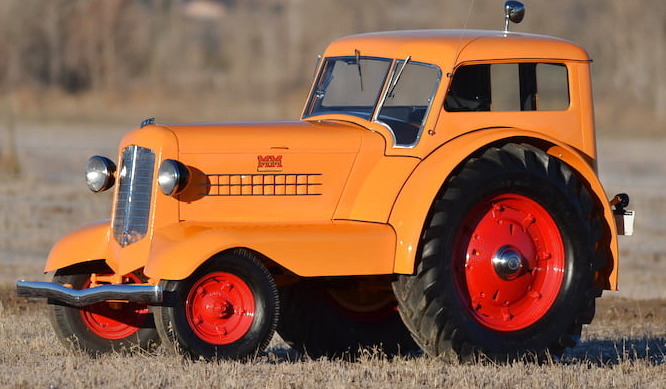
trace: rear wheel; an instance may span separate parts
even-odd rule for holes
[[[394,286],[404,320],[419,344],[428,354],[466,359],[482,354],[496,360],[507,360],[526,356],[540,358],[560,355],[565,348],[575,345],[583,324],[589,323],[594,315],[594,301],[602,292],[594,287],[594,274],[604,266],[601,223],[590,194],[567,166],[537,149],[524,145],[509,144],[499,148],[490,148],[479,157],[466,162],[458,174],[449,180],[436,200],[425,228],[415,276],[399,276]]]
[[[75,307],[66,305],[53,301],[49,301],[49,317],[58,339],[67,347],[73,349],[80,349],[92,355],[114,351],[131,350],[137,349],[148,350],[153,348],[159,344],[159,338],[155,328],[153,319],[146,304],[130,302],[102,302],[83,307]],[[69,285],[75,289],[85,289],[90,287],[91,283],[90,274],[66,274],[58,271],[52,281],[60,284]],[[123,277],[123,283],[142,283],[139,275],[131,273]]]
[[[296,350],[313,358],[324,356],[334,357],[355,356],[361,349],[376,348],[389,355],[411,352],[418,349],[401,320],[397,311],[397,304],[388,279],[380,278],[370,278],[359,280],[306,280],[280,288],[281,304],[283,313],[278,331],[282,338]]]
[[[224,253],[212,258],[185,280],[161,280],[165,296],[164,305],[154,307],[157,328],[164,343],[171,351],[194,358],[215,359],[242,359],[255,356],[263,351],[273,336],[277,323],[279,306],[276,286],[270,273],[256,257],[244,250],[238,250],[232,253]]]

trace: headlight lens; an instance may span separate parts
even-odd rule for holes
[[[190,174],[188,168],[183,164],[175,160],[167,159],[162,162],[158,172],[158,181],[160,188],[165,195],[175,196],[183,190],[189,184]]]
[[[87,162],[85,170],[85,175],[86,183],[89,189],[94,192],[99,192],[104,191],[110,188],[114,185],[115,180],[116,164],[108,158],[101,156],[92,156]]]

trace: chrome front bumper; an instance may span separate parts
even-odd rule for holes
[[[35,297],[46,298],[70,305],[79,307],[93,304],[104,301],[115,300],[135,302],[143,302],[149,304],[160,304],[163,300],[163,292],[160,286],[114,284],[108,284],[80,290],[73,289],[56,283],[46,282],[18,281],[16,285],[18,297]]]

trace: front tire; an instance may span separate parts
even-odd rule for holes
[[[448,181],[436,199],[425,227],[416,272],[414,276],[401,276],[394,284],[403,319],[419,345],[429,354],[449,358],[469,359],[482,354],[496,361],[527,357],[543,358],[560,355],[565,348],[575,345],[583,324],[589,323],[594,315],[594,302],[602,292],[594,287],[594,274],[605,264],[600,248],[603,233],[597,210],[588,191],[565,164],[535,148],[526,145],[508,144],[500,148],[490,148],[477,158],[469,159],[457,174]]]
[[[49,319],[60,342],[68,348],[74,350],[82,350],[94,356],[115,351],[152,350],[160,343],[153,319],[146,304],[140,303],[102,302],[83,307],[75,307],[59,303],[55,301],[49,301]],[[91,279],[89,274],[69,274],[59,270],[54,277],[53,282],[64,285],[70,285],[75,289],[84,289],[90,287]],[[133,272],[123,277],[124,283],[142,283],[140,277]]]
[[[263,351],[271,340],[277,325],[279,306],[277,290],[272,276],[261,262],[252,254],[244,250],[237,251],[217,255],[204,264],[189,277],[183,280],[164,280],[160,282],[164,290],[165,300],[164,305],[154,307],[156,326],[164,345],[172,352],[185,355],[194,359],[201,358],[209,360],[220,359],[246,359],[257,355]]]

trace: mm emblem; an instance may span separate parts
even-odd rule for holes
[[[282,155],[269,155],[265,156],[257,156],[258,162],[257,171],[262,172],[277,172],[282,171],[283,167],[282,162]]]

